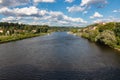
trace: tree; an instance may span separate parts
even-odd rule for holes
[[[114,31],[115,31],[116,36],[120,37],[120,23],[116,23],[116,27]]]
[[[102,32],[96,37],[98,42],[103,43],[112,47],[114,47],[117,43],[116,37],[114,32],[109,30],[106,30]]]
[[[105,30],[111,30],[111,31],[115,29],[115,27],[116,23],[114,22],[109,22],[111,23],[107,23],[104,25],[102,24],[101,26],[101,24],[97,27],[99,27],[99,32],[103,32]]]

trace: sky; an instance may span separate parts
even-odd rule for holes
[[[77,26],[82,27],[91,24],[102,22],[110,22],[114,21],[116,22],[120,22],[120,0],[0,0],[0,22],[11,22],[16,23],[16,22],[25,24],[38,25],[42,25],[59,26]]]

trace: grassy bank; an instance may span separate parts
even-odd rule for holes
[[[30,33],[27,33],[23,34],[15,34],[7,36],[0,36],[0,43],[4,43],[14,41],[20,40],[24,39],[29,38],[40,36],[47,34],[48,33],[44,33],[34,34]]]
[[[13,41],[24,39],[38,36],[44,35],[48,33],[50,32],[48,32],[50,27],[47,25],[30,25],[26,24],[12,23],[4,22],[0,22],[0,43],[3,43]]]

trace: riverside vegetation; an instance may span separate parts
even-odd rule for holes
[[[61,27],[63,26],[59,27],[55,26],[41,25],[30,25],[24,24],[12,23],[4,22],[0,22],[0,43],[8,42],[13,41],[19,40],[27,38],[31,38],[32,37],[44,35],[48,33],[55,32],[64,31],[68,31],[72,29],[71,27],[63,27],[65,26]]]
[[[110,23],[105,23],[93,24],[81,29],[75,33],[79,33],[82,37],[89,39],[91,41],[106,45],[107,45],[112,48],[116,49],[120,51],[120,22],[108,22]]]
[[[0,22],[0,43],[9,42],[10,41],[14,41],[27,38],[38,36],[43,35],[47,33],[48,33],[49,26],[47,25],[30,25],[22,24],[14,23]]]
[[[71,31],[76,34],[88,39],[91,41],[99,43],[110,46],[110,47],[120,50],[120,22],[115,22],[103,23],[93,24],[88,26],[84,28],[72,27],[59,27],[53,26],[55,27],[50,27],[47,25],[32,25],[22,24],[14,23],[0,22],[0,43],[2,43],[6,42],[19,40],[23,39],[37,36],[44,35],[51,32],[62,31]]]

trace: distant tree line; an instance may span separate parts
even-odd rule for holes
[[[49,27],[48,25],[28,25],[24,24],[12,23],[4,22],[0,22],[0,34],[2,35],[9,34],[12,35],[10,34],[15,34],[19,33],[17,34],[22,33],[46,33],[48,31]]]

